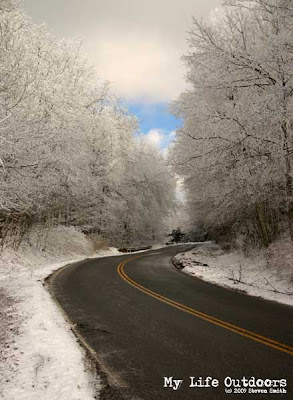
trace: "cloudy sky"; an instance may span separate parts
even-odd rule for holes
[[[185,87],[184,76],[185,70],[180,58],[186,51],[186,31],[190,28],[192,15],[198,18],[205,18],[213,8],[218,7],[222,0],[63,0],[23,0],[25,11],[38,23],[45,22],[51,30],[59,37],[71,38],[76,37],[82,40],[86,54],[96,67],[97,73],[101,78],[111,81],[113,92],[122,99],[130,111],[138,116],[141,123],[141,131],[149,136],[160,148],[165,148],[174,137],[173,132],[180,123],[167,111],[167,106],[170,101],[176,98]]]

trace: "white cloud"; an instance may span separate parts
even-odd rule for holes
[[[164,153],[166,153],[168,148],[174,139],[175,137],[175,131],[167,132],[163,130],[159,129],[151,129],[148,133],[144,135],[147,139],[148,140],[154,144]]]
[[[146,1],[130,0],[52,0],[48,1],[32,0],[23,0],[24,7],[37,22],[46,21],[51,29],[62,37],[80,37],[83,41],[86,52],[95,65],[98,75],[102,78],[113,82],[113,92],[119,96],[131,100],[138,100],[146,102],[169,101],[177,97],[180,92],[185,88],[185,69],[179,57],[187,51],[186,32],[191,26],[191,15],[199,18],[206,17],[211,9],[218,6],[223,0],[150,0]]]
[[[148,140],[154,144],[159,148],[160,148],[163,137],[163,135],[160,130],[153,129],[149,131],[145,136]]]
[[[110,81],[113,89],[114,93],[131,101],[142,101],[146,102],[169,101],[176,98],[186,85],[184,79],[185,69],[181,59],[182,50],[165,43],[160,37],[154,37],[146,36],[141,33],[120,37],[110,33],[104,35],[103,40],[98,41],[91,45],[87,44],[87,50],[96,66],[97,72],[102,78]]]

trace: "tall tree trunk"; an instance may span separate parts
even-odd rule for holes
[[[283,140],[284,138],[283,146],[285,161],[285,176],[286,190],[287,212],[288,222],[291,240],[293,241],[293,188],[292,169],[290,157],[290,150],[288,142],[288,131],[287,122],[285,119],[282,124]]]
[[[259,230],[261,238],[263,245],[267,247],[269,244],[271,240],[270,239],[270,235],[267,228],[266,219],[265,215],[264,210],[263,204],[256,204],[256,212],[258,223],[260,230]]]
[[[293,193],[293,182],[291,174],[286,174],[286,184],[287,204],[287,208],[288,222],[291,240],[293,241],[293,201],[292,197]]]

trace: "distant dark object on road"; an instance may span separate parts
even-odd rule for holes
[[[171,234],[167,235],[172,237],[172,239],[165,244],[169,245],[167,244],[180,243],[184,243],[185,241],[185,233],[181,232],[181,229],[179,228],[175,229],[173,229]]]
[[[193,230],[186,233],[182,232],[180,228],[178,228],[171,231],[173,232],[167,236],[173,237],[167,242],[166,241],[166,245],[169,245],[177,243],[201,242],[203,242],[207,240],[207,234],[206,230],[202,228],[198,228]]]

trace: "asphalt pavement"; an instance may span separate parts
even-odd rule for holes
[[[85,260],[66,267],[54,274],[50,282],[50,289],[73,325],[74,329],[97,358],[109,384],[101,393],[101,399],[137,399],[149,400],[190,399],[207,400],[238,399],[293,400],[293,308],[223,288],[183,274],[172,265],[172,258],[175,254],[191,249],[192,245],[178,245],[136,254]]]

